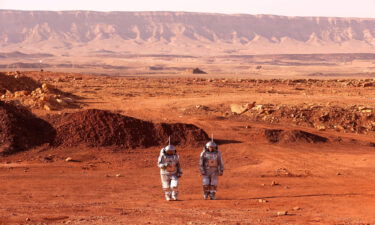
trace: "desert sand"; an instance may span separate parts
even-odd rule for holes
[[[17,81],[23,79],[41,90],[22,94],[17,94],[22,85],[2,97],[2,101],[17,101],[32,111],[35,116],[50,123],[57,132],[60,141],[48,141],[17,153],[1,156],[0,161],[0,224],[272,224],[375,224],[375,193],[374,188],[375,174],[375,119],[375,80],[371,77],[358,78],[349,71],[333,79],[322,74],[311,77],[299,78],[286,73],[279,79],[267,79],[266,71],[259,68],[257,72],[265,79],[249,74],[238,77],[234,74],[190,74],[186,72],[172,75],[163,74],[118,76],[103,76],[86,73],[36,72],[10,72],[1,74]],[[201,190],[201,180],[198,169],[199,155],[206,140],[191,138],[181,142],[187,129],[176,130],[174,135],[184,174],[181,179],[179,201],[169,202],[164,200],[156,161],[160,150],[168,142],[161,139],[148,144],[141,142],[135,147],[126,142],[96,142],[86,137],[72,139],[80,129],[66,131],[69,119],[61,120],[69,113],[79,113],[89,109],[106,110],[120,118],[131,117],[154,124],[191,124],[202,129],[209,135],[213,134],[223,154],[226,169],[219,181],[219,190],[215,201],[203,200]],[[68,98],[72,104],[53,105],[51,101]],[[84,122],[73,118],[76,127]],[[25,77],[31,78],[37,83],[29,82]],[[142,131],[137,137],[143,137]]]

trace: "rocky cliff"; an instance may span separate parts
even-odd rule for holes
[[[0,10],[0,47],[5,51],[11,51],[20,50],[28,52],[67,52],[73,53],[94,52],[106,53],[113,52],[150,53],[221,54],[249,54],[258,53],[262,54],[277,53],[342,53],[375,52],[375,19],[311,17],[292,17],[265,15],[235,15],[177,12],[104,12],[82,11],[26,11]]]

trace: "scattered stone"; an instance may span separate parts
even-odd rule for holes
[[[361,111],[363,113],[372,113],[373,111],[373,109],[372,108],[364,107],[360,107],[358,108],[360,112]]]
[[[53,161],[54,156],[52,155],[47,155],[49,156],[46,156],[42,159],[45,161],[49,161],[47,162]]]
[[[286,168],[278,168],[276,171],[277,176],[292,176],[292,173]]]
[[[315,128],[320,131],[325,131],[326,129],[327,128],[323,125],[315,125]]]
[[[17,91],[14,93],[14,97],[19,98],[17,97],[22,97],[26,96],[30,94],[31,93],[25,90],[21,91]]]
[[[315,128],[320,131],[332,130],[349,132],[354,133],[367,133],[370,131],[375,131],[375,126],[373,123],[375,116],[375,111],[373,107],[352,105],[343,107],[329,103],[326,105],[306,104],[290,105],[281,105],[267,104],[257,105],[247,112],[245,107],[240,105],[231,105],[231,111],[227,111],[237,114],[242,114],[253,121],[262,121],[270,123],[290,123],[295,125]],[[242,113],[246,111],[246,115]]]
[[[73,95],[61,91],[49,84],[45,83],[41,83],[29,77],[25,76],[21,76],[17,78],[16,76],[10,76],[0,72],[0,90],[1,98],[6,100],[19,101],[23,105],[31,109],[44,109],[48,111],[55,110],[60,110],[64,108],[77,108],[80,106],[71,98]],[[65,100],[69,98],[71,101]]]
[[[255,102],[251,103],[248,103],[243,105],[233,104],[230,105],[231,111],[232,113],[240,115],[246,112],[250,109],[254,107],[255,106]]]
[[[339,132],[344,130],[346,129],[342,126],[340,125],[336,125],[335,124],[334,129]]]
[[[258,202],[261,203],[267,203],[268,201],[264,199],[258,199]]]
[[[272,181],[271,184],[271,186],[275,186],[280,185],[278,182],[274,181]]]
[[[258,111],[262,111],[263,109],[263,105],[257,105],[255,106],[251,109]]]
[[[45,103],[43,107],[44,109],[48,111],[52,111],[53,109],[52,105],[48,103]]]
[[[64,160],[67,162],[72,162],[74,160],[70,157],[68,157]]]
[[[286,211],[279,211],[278,213],[277,211],[277,216],[283,216],[288,214],[288,212]]]
[[[295,211],[301,210],[301,208],[297,206],[292,209]]]
[[[60,104],[61,105],[67,105],[67,104],[63,99],[57,98],[56,97],[56,102]]]
[[[123,175],[121,174],[116,174],[116,177],[123,177]]]
[[[51,87],[53,86],[46,83],[43,83],[41,86],[44,91],[48,91],[47,92],[52,90],[53,89],[55,88]]]
[[[196,105],[195,108],[198,109],[206,111],[209,110],[209,107],[202,105]]]

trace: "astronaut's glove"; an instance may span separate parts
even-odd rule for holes
[[[201,175],[204,176],[206,175],[206,172],[205,171],[201,171]]]
[[[165,163],[161,165],[162,170],[163,169],[166,169],[168,167],[168,163]]]
[[[219,171],[219,176],[222,176],[223,175],[223,171]]]
[[[179,179],[182,175],[182,173],[178,173],[177,176]]]

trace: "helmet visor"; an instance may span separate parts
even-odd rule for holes
[[[171,155],[175,153],[176,152],[172,149],[168,149],[167,151],[166,149],[166,154]]]

